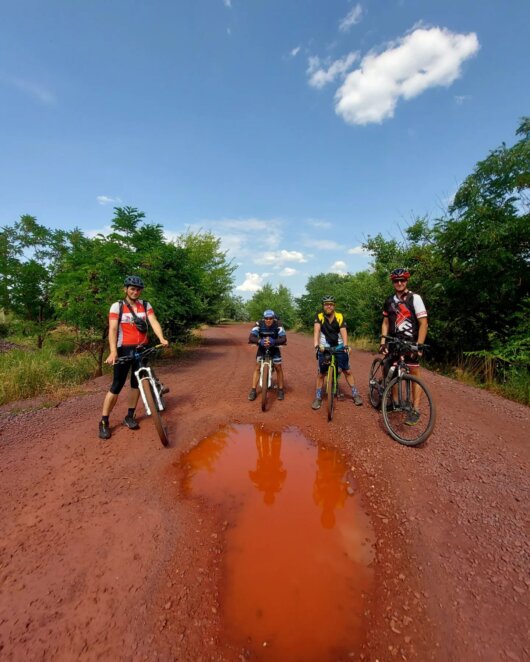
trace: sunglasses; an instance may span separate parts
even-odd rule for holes
[[[273,317],[265,317],[264,320],[266,321],[270,321],[274,319]]]
[[[393,282],[396,283],[405,283],[408,281],[405,279],[394,279]]]

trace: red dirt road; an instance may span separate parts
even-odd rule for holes
[[[263,422],[271,431],[294,425],[312,441],[332,439],[348,459],[376,533],[375,587],[367,617],[367,638],[362,652],[348,659],[381,660],[480,660],[493,662],[530,659],[529,628],[529,469],[530,409],[431,373],[423,373],[439,408],[436,430],[427,443],[417,449],[400,446],[385,434],[378,413],[367,404],[367,377],[372,355],[352,352],[352,367],[366,404],[358,409],[348,400],[339,401],[333,423],[328,424],[324,411],[311,411],[316,366],[309,337],[290,333],[283,353],[287,398],[262,414],[258,403],[246,401],[255,349],[246,344],[249,325],[210,328],[204,332],[204,346],[158,372],[170,389],[167,418],[172,445],[166,450],[158,442],[151,421],[141,420],[141,430],[133,433],[119,425],[127,407],[123,395],[112,420],[114,437],[106,443],[97,439],[97,423],[108,376],[89,383],[83,396],[69,399],[55,408],[13,413],[13,406],[0,411],[0,658],[6,660],[245,660],[249,653],[224,641],[222,627],[223,515],[199,500],[179,500],[176,464],[180,455],[223,424]]]

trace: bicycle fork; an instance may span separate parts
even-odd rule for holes
[[[152,413],[148,404],[144,389],[144,382],[146,381],[151,385],[153,385],[153,390],[156,403],[159,411],[163,411],[165,408],[158,388],[157,381],[154,376],[150,367],[141,367],[135,372],[135,376],[137,379],[142,400],[147,414],[152,416]]]

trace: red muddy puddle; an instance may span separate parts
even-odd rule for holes
[[[271,433],[257,424],[225,427],[180,458],[184,494],[205,497],[220,506],[229,525],[225,532],[222,592],[223,633],[228,643],[241,646],[254,659],[319,661],[344,659],[357,650],[364,638],[364,617],[365,604],[372,582],[373,536],[369,521],[353,488],[343,456],[335,448],[313,445],[295,429]]]

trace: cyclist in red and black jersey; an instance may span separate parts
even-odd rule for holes
[[[397,268],[392,271],[390,275],[395,292],[385,300],[383,308],[383,319],[381,331],[383,337],[388,335],[415,343],[423,344],[427,336],[428,326],[427,312],[422,297],[408,290],[407,286],[410,275],[409,271],[403,268]],[[406,422],[410,425],[415,425],[419,419],[419,406],[421,391],[414,383],[413,387],[414,397],[414,411],[410,412]],[[405,359],[413,375],[420,376],[419,359],[422,355],[421,351],[414,354],[406,356]],[[380,351],[386,354],[388,351],[386,347],[386,339],[382,337]]]
[[[101,420],[99,424],[99,438],[106,440],[111,437],[109,418],[127,378],[129,370],[131,370],[129,402],[128,412],[123,423],[132,430],[139,427],[135,417],[135,411],[139,396],[138,383],[134,374],[138,367],[138,361],[121,364],[116,364],[117,357],[132,356],[137,348],[147,345],[148,339],[148,321],[162,345],[169,345],[168,341],[164,337],[162,329],[150,304],[140,299],[144,286],[142,279],[137,276],[128,276],[124,282],[125,299],[114,303],[111,307],[109,315],[109,340],[110,352],[105,362],[114,366],[113,382],[104,400]]]

